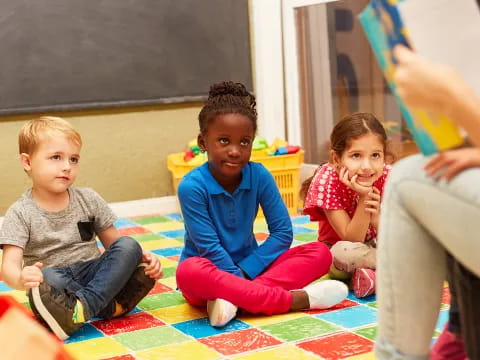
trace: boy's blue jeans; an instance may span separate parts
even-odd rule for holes
[[[60,290],[64,289],[74,294],[82,303],[84,307],[84,314],[86,319],[97,317],[107,319],[111,318],[115,311],[115,305],[114,298],[122,289],[132,275],[142,258],[142,250],[139,244],[132,238],[124,236],[117,239],[99,258],[79,263],[66,267],[51,267],[42,269],[44,280],[52,286]]]

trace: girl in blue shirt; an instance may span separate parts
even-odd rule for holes
[[[202,306],[206,305],[211,326],[223,326],[235,317],[238,307],[252,313],[275,314],[304,309],[321,309],[331,307],[344,299],[348,292],[346,285],[339,281],[327,280],[306,286],[328,272],[332,262],[332,257],[327,246],[319,242],[309,243],[290,249],[293,236],[291,220],[272,176],[261,164],[249,161],[257,125],[256,100],[241,83],[224,82],[211,86],[208,99],[199,114],[200,133],[197,140],[200,148],[208,153],[208,162],[188,173],[179,184],[178,193],[185,224],[185,246],[180,259],[176,274],[178,287],[191,305]],[[253,231],[253,226],[260,204],[262,208],[268,225],[269,237],[258,247]]]

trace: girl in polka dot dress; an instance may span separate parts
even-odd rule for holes
[[[351,285],[357,297],[364,297],[375,293],[376,243],[376,234],[378,227],[381,198],[385,181],[391,167],[385,163],[387,136],[382,124],[370,113],[354,113],[343,118],[334,128],[330,137],[330,162],[321,165],[313,176],[305,181],[301,189],[305,195],[304,213],[310,215],[311,221],[319,221],[318,240],[330,246],[334,259],[330,274],[332,278],[345,279],[351,278]]]

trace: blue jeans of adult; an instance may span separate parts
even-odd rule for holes
[[[377,293],[379,309],[378,314],[379,325],[376,346],[376,354],[379,359],[427,359],[432,336],[439,312],[443,282],[446,276],[448,254],[476,277],[480,277],[480,242],[478,236],[480,217],[480,168],[465,170],[449,182],[435,180],[427,176],[423,168],[428,159],[419,155],[403,159],[395,165],[390,175],[383,195],[377,254]],[[461,275],[464,273],[459,270],[453,272],[457,292],[468,290],[470,286]],[[461,315],[465,320],[471,313],[472,307],[459,302]],[[474,331],[476,326],[470,327],[462,321],[462,336]]]
[[[114,298],[123,288],[141,261],[142,257],[142,250],[140,246],[133,238],[124,236],[119,238],[98,258],[87,261],[81,262],[65,267],[49,267],[42,269],[45,281],[55,288],[61,290],[65,290],[73,294],[80,300],[84,307],[84,315],[87,320],[93,317],[108,319],[112,317],[115,311],[115,305]]]

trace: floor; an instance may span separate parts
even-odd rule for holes
[[[181,294],[176,291],[175,272],[182,246],[184,230],[181,216],[177,212],[165,215],[151,215],[120,218],[116,223],[122,234],[136,238],[144,248],[151,250],[159,257],[164,269],[164,276],[146,298],[140,302],[137,308],[128,316],[110,321],[92,321],[65,342],[65,349],[77,359],[193,359],[197,360],[230,359],[258,360],[283,359],[373,359],[373,340],[376,334],[377,304],[374,296],[360,300],[351,295],[340,304],[327,311],[309,311],[273,316],[241,316],[221,329],[212,328],[208,323],[205,311],[186,304]],[[294,246],[316,240],[316,225],[305,216],[291,217],[294,225]],[[449,293],[445,287],[440,315],[434,336],[443,328],[448,316]],[[0,294],[9,293],[22,303],[28,303],[24,292],[10,290],[4,283],[0,281]],[[254,231],[259,242],[265,239],[267,228],[264,220],[260,219],[255,222]]]

